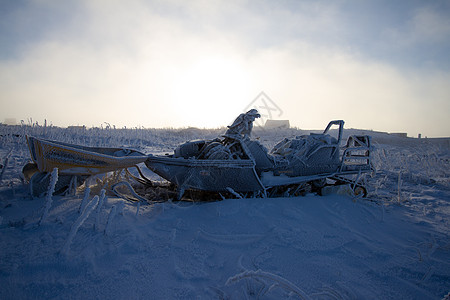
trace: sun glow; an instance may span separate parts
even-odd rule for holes
[[[250,83],[250,77],[242,64],[235,60],[219,57],[210,56],[196,60],[187,66],[174,78],[172,94],[172,98],[178,108],[179,117],[187,124],[199,127],[216,127],[225,125],[232,121],[228,119],[236,113],[236,108],[242,108],[251,92]]]

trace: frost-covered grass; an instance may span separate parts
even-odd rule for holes
[[[11,126],[0,125],[0,148],[5,149],[15,149],[22,148],[27,142],[22,138],[27,135],[68,143],[90,146],[107,147],[130,147],[137,150],[150,149],[154,149],[158,151],[168,151],[180,143],[197,138],[215,138],[219,133],[226,131],[222,129],[201,130],[195,128],[173,129],[169,128],[163,129],[127,128],[115,128],[110,126],[89,128],[62,128],[51,126],[41,126],[33,123],[33,125]]]
[[[409,202],[414,201],[415,195],[420,195],[425,188],[430,187],[435,187],[445,189],[450,189],[450,147],[441,144],[423,143],[407,147],[383,145],[376,145],[373,154],[373,164],[377,171],[369,181],[369,185],[377,198],[383,198],[387,201],[401,203],[407,201]]]
[[[19,171],[29,158],[24,134],[89,146],[130,147],[148,153],[172,152],[179,143],[198,138],[213,139],[226,130],[168,129],[116,129],[106,124],[102,129],[63,129],[50,126],[0,126],[0,161],[3,175],[0,190],[0,299],[28,299],[32,298],[59,299],[237,299],[441,299],[450,292],[450,221],[449,146],[444,141],[405,139],[386,136],[374,136],[373,162],[378,172],[367,179],[370,194],[367,200],[335,195],[321,197],[313,194],[295,198],[226,199],[222,201],[202,203],[165,202],[152,205],[131,203],[110,195],[103,198],[101,189],[109,186],[108,178],[98,179],[98,185],[87,188],[74,195],[46,197],[32,199]],[[281,138],[304,134],[301,130],[291,129],[278,132],[255,132],[255,136],[269,149]],[[45,222],[36,226],[45,212]]]

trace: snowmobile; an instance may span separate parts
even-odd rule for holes
[[[298,136],[293,139],[285,139],[278,143],[270,152],[256,140],[251,140],[247,134],[228,132],[220,138],[209,141],[202,140],[190,141],[178,146],[171,155],[159,156],[150,155],[145,162],[146,166],[154,172],[178,187],[178,198],[181,198],[186,190],[197,190],[215,192],[229,192],[241,194],[245,196],[284,196],[299,195],[314,190],[320,192],[326,185],[350,185],[356,195],[367,195],[367,191],[360,179],[362,174],[373,171],[370,154],[371,148],[371,141],[370,136],[354,135],[349,137],[344,147],[340,147],[343,134],[344,120],[330,121],[323,133]],[[330,136],[329,131],[333,125],[339,126],[337,138]]]
[[[31,179],[33,196],[43,191],[45,184],[44,180],[53,167],[58,167],[61,174],[65,175],[66,181],[60,184],[60,191],[75,177],[82,181],[88,176],[93,174],[128,168],[144,161],[146,167],[169,182],[165,187],[175,193],[177,199],[182,199],[187,192],[212,193],[242,197],[261,197],[296,196],[312,191],[320,193],[330,186],[334,187],[345,186],[350,187],[353,194],[365,196],[367,191],[362,180],[362,175],[373,171],[371,159],[371,137],[364,135],[353,135],[348,137],[346,144],[342,147],[344,120],[331,121],[322,133],[298,136],[291,139],[286,138],[276,144],[270,152],[258,141],[250,138],[254,120],[261,115],[254,109],[245,113],[241,114],[222,136],[212,140],[199,140],[189,141],[176,147],[173,154],[159,155],[148,155],[129,149],[83,147],[28,137],[30,151],[37,173]],[[161,187],[148,179],[140,172],[140,178],[133,177],[140,183],[152,188]],[[337,137],[330,136],[330,129],[334,126],[338,126]]]

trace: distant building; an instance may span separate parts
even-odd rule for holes
[[[407,133],[389,133],[390,135],[398,137],[407,138]]]
[[[4,124],[7,125],[17,125],[17,122],[15,118],[6,118]]]
[[[264,128],[267,129],[285,129],[290,128],[290,125],[289,120],[277,120],[267,119]]]
[[[69,126],[66,128],[70,129],[85,130],[86,128],[86,126],[84,125],[80,126],[78,125],[76,126]]]

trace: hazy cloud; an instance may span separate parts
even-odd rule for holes
[[[440,54],[449,46],[449,24],[444,11],[419,5],[410,6],[406,13],[396,11],[383,16],[384,23],[376,28],[374,18],[370,18],[371,10],[378,14],[388,9],[372,4],[351,6],[346,2],[327,3],[320,1],[121,1],[73,1],[64,5],[44,0],[11,5],[2,11],[1,30],[4,42],[12,45],[0,49],[0,97],[2,105],[0,120],[9,117],[47,119],[58,125],[80,124],[97,125],[105,121],[118,126],[189,126],[210,127],[227,125],[262,89],[281,106],[291,123],[302,128],[321,128],[332,118],[346,119],[348,126],[389,131],[407,131],[411,134],[448,135],[449,121],[450,78],[447,55]],[[437,46],[434,52],[423,52],[421,48],[430,43]],[[402,52],[409,59],[396,59]],[[423,64],[424,56],[430,63]]]

